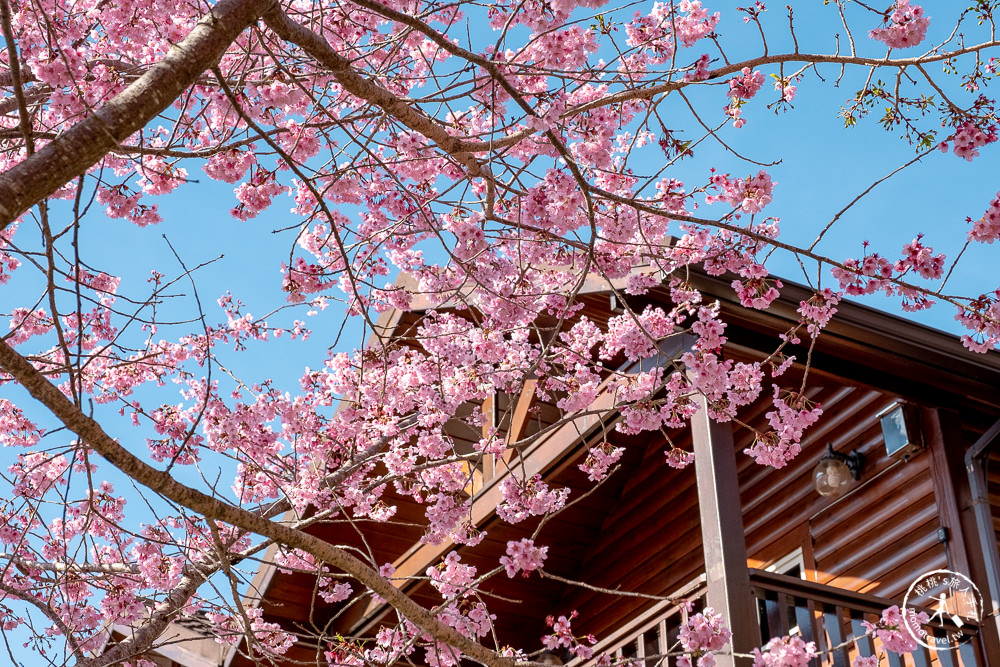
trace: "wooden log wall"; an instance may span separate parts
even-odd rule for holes
[[[763,568],[801,548],[807,580],[901,601],[908,585],[921,573],[948,566],[944,545],[938,541],[939,518],[936,508],[928,453],[922,453],[905,462],[886,455],[877,415],[893,398],[872,390],[846,386],[827,376],[823,387],[813,390],[810,397],[824,407],[824,416],[808,433],[803,452],[781,471],[758,465],[742,451],[753,443],[753,433],[735,426],[736,446],[749,566]],[[630,476],[616,505],[607,513],[598,540],[582,559],[579,578],[601,587],[667,596],[704,571],[693,470],[676,471],[664,465],[664,440],[616,435],[616,444],[645,449],[639,464],[623,472]],[[623,625],[651,603],[574,588],[554,609],[557,614],[577,609],[586,623],[579,630],[601,635]],[[834,500],[819,496],[813,488],[812,471],[830,441],[840,453],[857,449],[866,456],[862,477],[845,496]],[[742,411],[742,421],[766,431],[768,401],[762,400]],[[676,445],[691,449],[686,432],[672,434]]]
[[[988,487],[989,498],[993,519],[994,531],[1000,544],[1000,452],[995,449],[984,459],[984,464]]]

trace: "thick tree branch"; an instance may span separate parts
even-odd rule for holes
[[[85,563],[63,562],[48,562],[29,559],[10,553],[0,553],[0,560],[7,561],[22,569],[34,569],[61,573],[66,572],[98,573],[115,574],[130,574],[140,572],[139,565],[132,563]]]
[[[490,145],[477,142],[474,146],[458,137],[452,136],[437,121],[376,82],[364,77],[354,70],[350,61],[335,50],[324,38],[288,17],[280,8],[274,8],[263,16],[264,21],[279,37],[300,47],[309,55],[329,70],[346,91],[377,106],[409,128],[420,133],[433,141],[443,150],[463,165],[473,177],[481,176],[481,166],[471,154],[469,149],[487,150]]]
[[[215,64],[239,34],[273,6],[275,0],[221,0],[196,25],[184,40],[173,47],[166,56],[127,88],[92,114],[32,156],[0,175],[0,230],[4,229],[21,214],[75,177],[85,172],[166,108],[206,70]]]
[[[0,366],[15,379],[71,431],[79,436],[83,442],[132,479],[168,499],[204,516],[206,520],[218,520],[312,554],[316,558],[353,577],[390,604],[429,635],[455,648],[474,660],[490,667],[515,667],[514,659],[502,657],[437,619],[434,614],[410,598],[377,572],[347,552],[318,538],[224,502],[178,482],[167,473],[153,468],[127,450],[107,434],[97,422],[83,413],[54,385],[40,372],[5,342],[0,341]]]
[[[168,595],[166,599],[158,604],[148,619],[127,638],[96,656],[78,660],[75,667],[106,667],[117,664],[142,654],[147,651],[178,615],[209,574],[214,573],[214,568],[207,572],[200,571],[190,573],[183,578],[178,586]]]

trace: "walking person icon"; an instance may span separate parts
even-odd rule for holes
[[[950,612],[948,608],[947,595],[943,593],[941,595],[933,599],[937,600],[938,604],[935,613],[931,616],[929,620],[932,621],[939,618],[944,623],[946,613],[950,616]]]

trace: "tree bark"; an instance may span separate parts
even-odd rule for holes
[[[164,497],[201,515],[207,520],[218,520],[312,554],[316,558],[349,575],[385,600],[424,632],[488,667],[514,667],[518,665],[538,665],[532,662],[516,663],[514,659],[501,656],[442,622],[433,613],[410,598],[377,572],[348,552],[309,534],[227,503],[180,483],[168,473],[154,468],[131,453],[105,432],[98,422],[84,414],[66,396],[29,362],[5,342],[0,339],[0,367],[7,372],[71,431],[80,437],[82,442],[132,479]]]
[[[184,40],[172,47],[163,60],[151,66],[147,72],[99,109],[33,155],[0,175],[0,232],[28,209],[95,165],[109,152],[164,110],[207,70],[217,63],[225,51],[241,32],[274,6],[276,0],[221,0],[195,26]]]

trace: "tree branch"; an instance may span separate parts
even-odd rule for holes
[[[316,558],[348,574],[385,600],[429,635],[457,649],[472,659],[491,667],[514,667],[536,665],[530,662],[516,663],[512,658],[502,657],[437,619],[434,614],[410,598],[377,572],[346,551],[313,536],[226,503],[178,482],[167,473],[153,468],[127,450],[107,434],[97,422],[83,413],[21,355],[4,342],[0,340],[0,366],[15,379],[71,431],[113,465],[131,478],[171,501],[200,514],[207,520],[218,520],[312,554]],[[93,663],[94,667],[110,663]]]
[[[0,175],[0,232],[24,212],[75,177],[81,175],[167,107],[207,69],[216,63],[235,38],[274,4],[274,0],[221,0],[196,25],[184,40],[174,46],[162,60],[154,65],[138,79],[95,112],[27,159]]]

